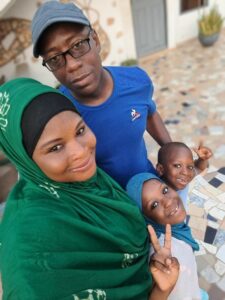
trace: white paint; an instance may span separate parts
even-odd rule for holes
[[[1,0],[0,3],[0,16],[3,16],[8,9],[14,4],[15,0]]]

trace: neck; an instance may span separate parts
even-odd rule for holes
[[[113,89],[113,81],[111,76],[108,71],[103,68],[102,67],[102,71],[100,75],[99,82],[99,83],[95,91],[90,94],[85,95],[75,92],[77,93],[73,92],[72,93],[76,99],[76,100],[82,104],[90,106],[95,106],[99,105],[103,103],[109,98],[112,93]]]

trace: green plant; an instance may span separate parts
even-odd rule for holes
[[[224,19],[219,12],[217,7],[215,5],[209,12],[208,14],[203,13],[203,14],[199,20],[198,19],[199,30],[199,34],[201,35],[208,36],[212,35],[216,33],[219,33],[222,27]]]
[[[121,66],[131,66],[138,65],[138,63],[137,59],[130,58],[132,59],[127,59],[121,62]]]

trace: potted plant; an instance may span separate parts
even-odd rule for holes
[[[138,63],[137,59],[133,58],[128,58],[130,59],[125,59],[127,60],[122,61],[120,65],[123,66],[133,66],[138,65]]]
[[[224,18],[223,18],[219,12],[217,7],[215,6],[208,12],[210,13],[203,13],[203,14],[198,21],[199,33],[199,40],[203,46],[210,46],[215,43],[218,39],[223,23]]]

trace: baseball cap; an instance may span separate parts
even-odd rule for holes
[[[39,48],[38,50],[38,45],[40,38],[43,33],[50,25],[61,22],[70,22],[90,26],[90,22],[89,21],[80,8],[79,8],[73,3],[61,3],[57,1],[48,1],[39,7],[34,16],[32,22],[32,31],[33,53],[34,57],[38,57],[40,53]]]

